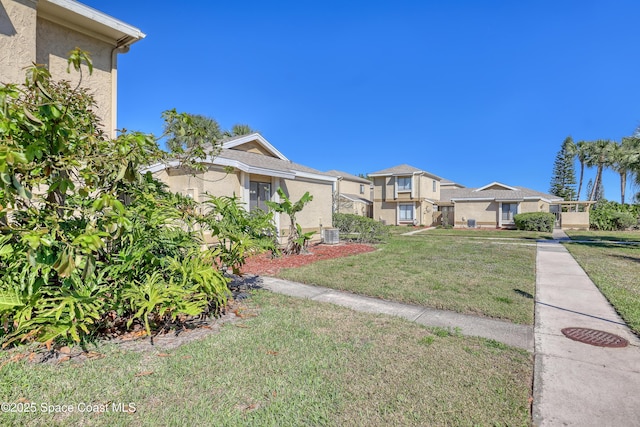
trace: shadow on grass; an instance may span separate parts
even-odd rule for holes
[[[517,289],[514,288],[513,291],[519,295],[529,299],[533,299],[534,297],[533,295],[527,292]]]

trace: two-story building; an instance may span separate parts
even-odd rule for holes
[[[440,184],[441,178],[433,174],[409,165],[403,164],[368,174],[373,179],[374,187],[373,205],[374,209],[374,218],[390,225],[407,225],[414,224],[431,225],[435,206],[440,197]]]
[[[83,65],[82,85],[91,89],[97,103],[97,114],[100,118],[108,135],[115,138],[117,126],[117,55],[128,51],[131,45],[145,37],[139,29],[74,0],[0,0],[0,83],[23,83],[25,76],[25,68],[35,63],[47,66],[54,79],[62,79],[77,83],[80,76],[76,73],[67,74],[67,60],[70,52],[77,47],[90,53],[94,67],[92,76]]]
[[[334,212],[352,214],[369,217],[373,216],[373,204],[372,200],[373,184],[370,180],[350,174],[346,172],[335,170],[330,170],[325,173],[337,178],[336,185],[334,191]]]

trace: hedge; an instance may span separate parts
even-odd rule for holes
[[[514,220],[517,230],[536,231],[541,231],[552,232],[555,224],[555,216],[553,213],[541,212],[531,212],[514,215]]]
[[[389,235],[388,227],[373,219],[353,214],[333,213],[333,226],[340,230],[341,239],[367,243],[374,243],[383,241]]]

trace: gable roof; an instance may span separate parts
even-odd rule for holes
[[[213,164],[225,166],[232,166],[245,172],[292,179],[298,177],[302,177],[325,181],[335,182],[337,179],[318,170],[287,160],[239,150],[223,148],[219,154],[213,159],[206,159]]]
[[[224,140],[222,144],[222,148],[232,149],[241,145],[251,142],[256,142],[262,146],[266,151],[270,153],[275,157],[284,160],[288,161],[288,159],[262,136],[258,133],[253,133],[248,135],[242,135],[234,137]]]
[[[423,174],[440,180],[441,178],[436,175],[412,166],[407,164],[403,164],[368,174],[370,177],[391,176],[409,175],[416,174]]]
[[[331,170],[324,173],[326,173],[326,174],[337,177],[337,178],[341,178],[345,180],[353,181],[361,183],[372,184],[372,182],[371,181],[361,177],[344,172],[336,170]]]
[[[223,141],[221,150],[216,156],[204,158],[203,163],[221,166],[230,166],[247,173],[264,175],[289,179],[304,178],[336,183],[337,178],[312,168],[290,161],[263,137],[257,133],[240,136]],[[255,141],[276,157],[235,149],[240,145]],[[179,165],[178,161],[171,161],[166,164],[161,162],[150,166],[144,170],[154,173],[169,167],[175,167]]]
[[[497,190],[508,190],[515,191],[519,190],[515,187],[510,186],[495,181],[491,183],[476,189],[472,191],[476,192],[485,191],[493,187],[498,187],[492,189]]]
[[[338,197],[344,198],[353,202],[358,202],[370,205],[374,203],[372,201],[361,197],[357,195],[346,193],[341,193]]]
[[[500,184],[503,189],[496,189],[492,188],[496,182],[479,188],[459,188],[451,189],[441,188],[440,196],[440,200],[444,202],[469,201],[478,201],[482,200],[493,201],[507,201],[541,200],[547,202],[553,202],[562,201],[563,199],[553,195],[522,187],[517,187]]]

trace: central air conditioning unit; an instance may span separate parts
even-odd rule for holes
[[[468,227],[471,228],[476,228],[476,220],[474,219],[468,219],[467,224]]]
[[[335,228],[328,228],[322,230],[322,239],[323,243],[328,244],[338,244],[339,242],[339,229]]]

